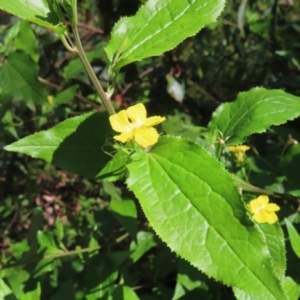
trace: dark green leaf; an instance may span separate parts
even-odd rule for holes
[[[107,134],[111,130],[108,121],[108,117],[106,113],[90,113],[69,119],[48,130],[37,133],[22,139],[10,145],[5,147],[5,150],[17,152],[29,155],[33,157],[42,159],[54,165],[70,172],[77,173],[90,178],[96,177],[108,161],[110,157],[103,152],[102,147],[105,142]]]

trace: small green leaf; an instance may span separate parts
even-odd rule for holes
[[[76,173],[91,178],[96,177],[108,161],[110,157],[103,152],[102,147],[105,142],[108,132],[112,130],[108,121],[108,117],[106,113],[87,113],[67,120],[59,124],[48,130],[40,132],[24,138],[12,144],[5,147],[5,150],[17,152],[29,155],[35,158],[39,158],[70,172]]]
[[[30,56],[22,52],[14,52],[9,55],[6,63],[0,67],[0,94],[9,94],[19,100],[28,101],[32,101],[39,104],[45,104],[47,100],[47,96],[43,86],[39,83],[38,79],[38,65],[32,60]]]
[[[24,21],[19,22],[19,32],[14,42],[14,47],[17,49],[23,50],[25,52],[29,55],[30,55],[34,62],[38,62],[39,58],[39,53],[38,51],[36,39],[32,29],[29,23],[29,22],[22,20]]]
[[[119,180],[125,177],[127,171],[126,167],[125,167],[128,160],[128,156],[124,151],[120,150],[119,150],[101,171],[97,179],[103,181],[114,181]]]
[[[61,243],[64,236],[64,230],[63,225],[60,219],[60,218],[57,217],[55,223],[56,231],[56,235],[59,243]]]
[[[134,201],[130,200],[124,200],[120,201],[115,199],[112,199],[110,206],[116,218],[124,227],[129,233],[134,240],[136,238],[137,226],[137,212],[136,207]]]
[[[71,101],[74,97],[78,88],[78,85],[74,85],[70,87],[69,87],[56,95],[54,102],[54,105],[57,106],[61,104],[67,103]]]
[[[149,152],[137,151],[131,157],[133,162],[128,165],[129,173],[128,186],[135,194],[139,200],[146,216],[149,220],[152,227],[162,239],[172,250],[209,276],[213,277],[227,285],[238,287],[256,299],[288,299],[283,291],[278,278],[274,271],[270,253],[267,248],[267,242],[258,225],[254,224],[249,217],[234,181],[218,160],[198,145],[190,141],[173,137],[161,137],[158,143]]]
[[[134,263],[135,262],[138,261],[147,251],[156,245],[156,243],[154,239],[154,234],[151,232],[140,231],[137,235],[137,242],[133,241],[131,242],[130,247],[130,251],[132,251],[130,257]]]
[[[231,103],[227,103],[223,104],[214,112],[213,117],[209,125],[210,128],[221,133],[226,140],[226,144],[233,145],[242,144],[246,137],[254,133],[260,133],[265,131],[272,125],[279,125],[295,118],[300,115],[300,97],[294,96],[281,90],[269,90],[262,88],[254,88],[249,91],[240,93],[235,101]]]
[[[112,294],[112,295],[109,296],[108,300],[124,300],[126,299],[131,300],[138,300],[140,299],[133,290],[133,289],[127,286],[122,285],[118,285],[114,290]]]
[[[300,296],[300,285],[295,282],[292,278],[288,277],[286,277],[283,283],[283,287],[286,293],[289,297],[289,300],[298,300]]]
[[[0,10],[3,10],[17,16],[21,18],[35,23],[42,26],[50,28],[54,31],[59,35],[63,34],[66,29],[64,24],[62,24],[62,19],[58,11],[58,8],[56,3],[52,1],[38,0],[4,0],[0,0]]]
[[[107,54],[114,67],[115,71],[128,64],[151,56],[159,55],[166,51],[172,49],[185,39],[196,34],[202,28],[207,24],[215,21],[223,9],[225,4],[225,0],[211,0],[207,1],[201,0],[163,0],[148,0],[140,9],[135,16],[122,18],[113,28],[112,37],[106,49]]]
[[[285,221],[287,228],[290,240],[292,248],[296,255],[300,258],[300,236],[299,234],[291,222],[286,218],[285,217]]]
[[[14,298],[13,294],[11,290],[8,286],[4,281],[4,280],[0,278],[0,298],[3,299],[14,299]]]

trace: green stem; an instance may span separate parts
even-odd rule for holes
[[[74,35],[75,44],[77,48],[77,51],[84,66],[92,82],[95,87],[98,94],[99,94],[100,98],[106,109],[110,116],[116,113],[109,98],[106,95],[93,70],[91,65],[90,65],[89,61],[86,56],[82,46],[77,27],[72,27]]]

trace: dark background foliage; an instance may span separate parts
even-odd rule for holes
[[[115,299],[121,299],[119,286],[130,286],[141,299],[204,299],[230,299],[233,295],[229,289],[207,278],[178,258],[156,237],[133,196],[122,183],[102,183],[65,172],[43,162],[29,157],[0,150],[0,245],[2,266],[6,266],[0,277],[20,296],[22,290],[29,292],[41,287],[43,299],[108,299],[109,294]],[[153,57],[124,67],[118,78],[116,91],[113,97],[116,108],[125,108],[138,102],[146,103],[149,113],[174,116],[171,123],[163,129],[168,133],[184,132],[185,126],[206,126],[213,112],[221,103],[234,100],[238,93],[256,86],[283,90],[300,96],[300,6],[298,1],[286,0],[279,1],[249,0],[245,12],[241,5],[244,1],[230,0],[217,23],[208,26],[195,36],[186,40],[176,48],[158,57]],[[0,78],[0,148],[28,135],[51,127],[64,119],[95,109],[103,111],[100,102],[77,57],[67,52],[57,37],[49,30],[30,24],[35,36],[33,47],[21,47],[23,37],[11,29],[21,20],[0,11],[0,69],[11,54],[25,59],[39,77],[39,82],[32,83],[21,95],[16,95],[14,90],[8,90],[2,72]],[[94,70],[105,87],[108,61],[103,48],[109,39],[110,32],[115,22],[122,16],[133,15],[144,1],[140,0],[79,0],[80,33],[85,49],[89,51]],[[287,133],[294,139],[299,139],[299,119],[277,129],[272,129],[265,134],[252,137],[250,142],[254,145],[264,160],[273,160],[278,163],[278,156],[286,142]],[[168,94],[166,76],[171,73],[185,86],[186,94],[182,104],[177,102]],[[252,165],[261,168],[263,176],[253,173],[251,179],[262,187],[270,187],[270,182],[275,183],[277,178],[269,178],[267,166],[253,158]],[[81,254],[55,258],[49,256],[81,248],[90,250]],[[39,89],[41,101],[29,100],[27,96],[33,88]],[[300,280],[291,258],[288,273]],[[127,200],[122,208],[110,203],[119,199]],[[283,188],[278,182],[274,189]],[[38,53],[36,63],[31,59]]]

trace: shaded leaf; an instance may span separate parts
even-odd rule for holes
[[[102,147],[105,142],[107,134],[111,130],[108,121],[108,117],[106,113],[87,113],[67,120],[59,124],[48,130],[40,132],[24,138],[12,144],[5,147],[5,150],[17,152],[29,155],[32,157],[42,159],[54,165],[70,172],[76,173],[91,178],[96,177],[108,161],[110,157],[103,152]]]
[[[6,63],[0,67],[0,94],[9,94],[17,99],[22,100],[27,102],[32,101],[39,104],[45,104],[47,100],[47,95],[43,87],[38,80],[38,73],[39,69],[37,64],[32,60],[30,56],[22,52],[14,52],[9,55]]]

